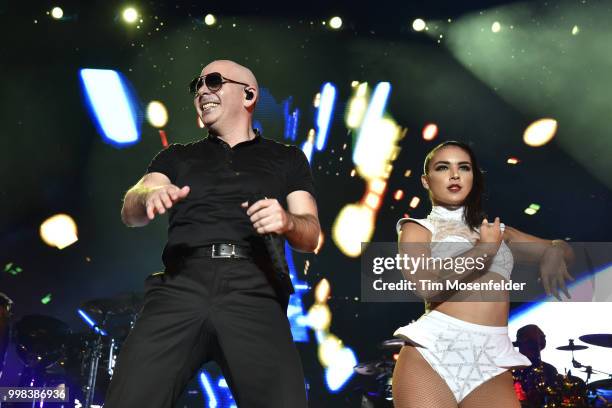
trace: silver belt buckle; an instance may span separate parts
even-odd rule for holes
[[[211,254],[211,258],[217,259],[220,258],[231,258],[235,257],[235,245],[231,244],[226,244],[232,246],[232,253],[227,255],[220,255],[216,254],[216,248],[215,244],[212,245]]]

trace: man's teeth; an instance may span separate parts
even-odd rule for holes
[[[207,103],[206,103],[201,106],[202,110],[203,110],[215,107],[219,105],[218,103],[214,102],[209,102]]]

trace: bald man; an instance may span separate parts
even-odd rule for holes
[[[144,177],[126,193],[121,214],[123,222],[129,226],[144,226],[157,217],[169,213],[168,239],[163,255],[165,270],[145,278],[145,305],[121,350],[105,403],[106,408],[171,407],[203,363],[213,360],[220,366],[238,407],[293,408],[307,407],[301,362],[292,338],[286,312],[289,296],[293,289],[288,275],[280,273],[273,263],[264,240],[276,236],[284,247],[284,238],[297,250],[311,252],[316,248],[320,231],[313,181],[307,159],[301,150],[262,137],[252,124],[252,117],[259,95],[257,81],[250,70],[232,61],[220,60],[208,64],[190,86],[197,115],[208,131],[208,136],[192,143],[171,145],[152,160]]]

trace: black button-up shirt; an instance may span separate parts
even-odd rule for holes
[[[254,229],[241,203],[252,199],[254,194],[275,198],[287,209],[286,196],[294,191],[303,190],[315,195],[313,179],[306,156],[299,148],[283,144],[264,138],[257,133],[255,139],[237,144],[232,148],[220,138],[211,135],[199,141],[187,144],[172,144],[157,154],[148,167],[148,172],[159,172],[165,174],[173,184],[180,188],[186,185],[190,186],[190,192],[184,199],[174,204],[169,211],[169,221],[167,251],[177,248],[190,248],[217,243],[232,243],[240,245],[250,245],[261,244],[261,238]]]

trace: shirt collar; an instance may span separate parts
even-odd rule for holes
[[[233,148],[235,148],[239,146],[245,146],[255,144],[259,142],[262,138],[260,131],[256,128],[253,128],[254,134],[255,132],[255,136],[253,139],[241,142],[235,145]],[[212,134],[209,132],[207,136],[207,139],[214,143],[226,145],[228,148],[229,146],[227,143],[217,136]]]

